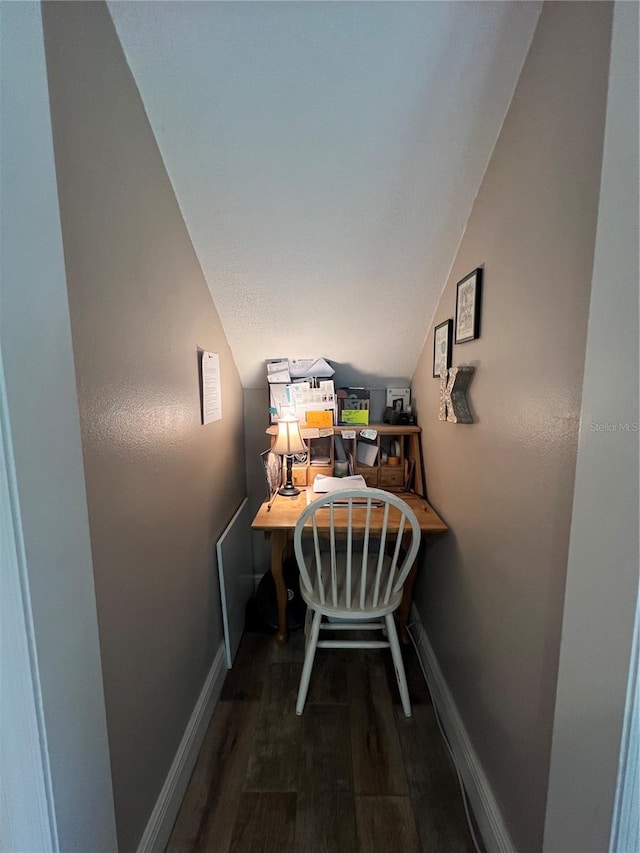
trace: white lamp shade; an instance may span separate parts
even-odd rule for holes
[[[282,419],[278,421],[278,433],[274,444],[272,448],[272,452],[282,455],[288,455],[305,452],[307,448],[301,436],[299,425],[299,421],[295,419]]]

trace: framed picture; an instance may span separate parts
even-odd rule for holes
[[[260,453],[264,469],[267,492],[267,501],[271,500],[282,484],[282,457],[278,454],[273,453],[270,449]]]
[[[455,343],[459,344],[473,340],[480,336],[480,324],[482,289],[482,268],[477,268],[457,284],[455,330]]]
[[[452,361],[453,320],[449,319],[435,327],[434,332],[433,378],[439,378],[441,373],[441,365],[444,358],[446,370],[451,367]]]

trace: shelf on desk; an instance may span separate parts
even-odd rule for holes
[[[304,461],[294,462],[292,470],[293,483],[298,486],[312,485],[316,474],[332,475],[334,471],[335,455],[334,441],[329,442],[329,465],[313,465],[314,449],[326,456],[327,438],[333,435],[341,436],[345,450],[354,461],[354,472],[363,476],[369,486],[395,490],[410,485],[418,495],[425,495],[421,441],[421,428],[416,425],[397,425],[374,423],[365,428],[376,431],[376,439],[369,441],[377,447],[375,464],[368,466],[357,462],[357,442],[362,440],[360,434],[362,427],[336,425],[329,431],[301,426],[302,438],[310,444],[310,450]],[[392,448],[398,453],[398,464],[394,465],[382,460],[389,457]],[[273,441],[277,432],[277,426],[270,426],[267,430]],[[409,468],[413,468],[409,484],[405,482]],[[354,438],[344,438],[345,434],[352,434]]]

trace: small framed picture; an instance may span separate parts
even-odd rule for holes
[[[451,318],[435,326],[434,333],[433,378],[439,378],[441,374],[441,366],[444,360],[445,368],[447,370],[452,366],[452,344],[453,322]]]
[[[480,325],[482,290],[482,268],[477,268],[457,284],[455,330],[455,343],[459,344],[473,340],[480,336]]]

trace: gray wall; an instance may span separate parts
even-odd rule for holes
[[[518,851],[540,850],[542,843],[573,488],[599,185],[609,51],[611,6],[601,3],[546,3],[525,65],[432,325],[454,316],[456,283],[477,266],[484,266],[485,280],[481,338],[454,348],[453,363],[477,366],[469,393],[477,422],[469,426],[438,422],[439,382],[432,378],[433,333],[429,333],[412,385],[423,435],[429,498],[451,527],[450,535],[429,550],[417,591],[418,608],[442,669]]]
[[[122,853],[136,848],[222,638],[214,543],[244,497],[245,485],[242,388],[221,325],[196,258],[146,116],[104,3],[45,3],[43,16],[59,195],[81,425],[118,838]],[[223,420],[205,427],[200,425],[198,348],[220,353]]]
[[[638,585],[638,369],[639,361],[638,338],[638,185],[638,3],[616,3],[598,224],[591,298],[580,431],[560,658],[544,848],[551,853],[608,850]]]
[[[82,453],[52,143],[40,3],[4,3],[0,5],[2,32],[1,68],[0,216],[0,375],[0,393],[5,385],[6,399],[0,399],[2,439],[11,499],[0,509],[2,629],[0,726],[1,730],[2,850],[54,849],[112,853],[115,847],[115,828]],[[29,777],[30,764],[39,766],[42,787],[38,793]],[[48,823],[53,837],[39,846],[35,835]],[[31,702],[20,706],[21,692],[32,688]]]

